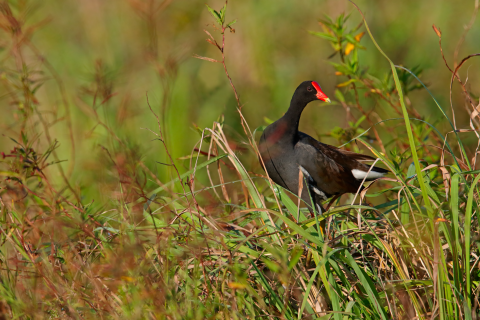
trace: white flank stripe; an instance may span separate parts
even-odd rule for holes
[[[323,199],[326,200],[324,199],[328,199],[327,198],[324,192],[323,192],[317,188],[315,187],[313,187],[313,191],[317,194]]]
[[[313,180],[311,176],[305,168],[300,165],[299,168],[302,172],[307,179],[308,177],[308,180]]]
[[[356,169],[354,169],[351,171],[354,177],[358,180],[363,180],[367,174],[367,172]],[[382,177],[383,177],[384,173],[377,172],[372,170],[368,174],[367,179],[376,179]]]

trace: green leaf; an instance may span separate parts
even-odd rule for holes
[[[219,13],[221,21],[222,26],[225,20],[226,5],[226,3],[220,11],[220,15]]]
[[[347,40],[349,42],[353,44],[357,44],[359,42],[357,41],[356,41],[354,37],[350,34],[348,34],[344,36]]]
[[[308,31],[309,33],[313,35],[327,40],[332,42],[336,42],[337,40],[337,38],[327,33],[318,32],[312,31]]]
[[[343,13],[339,15],[337,19],[337,26],[340,27],[343,25],[344,19],[344,13]]]
[[[281,266],[277,263],[268,259],[269,258],[264,257],[261,259],[263,262],[267,267],[267,268],[276,273],[278,273],[280,270]]]
[[[343,63],[337,63],[331,62],[329,61],[328,63],[335,67],[336,70],[340,72],[344,75],[355,75],[353,71],[352,72],[351,67]]]
[[[337,87],[344,87],[349,85],[357,81],[355,80],[357,79],[349,79],[348,81],[338,84]]]
[[[416,173],[415,172],[415,164],[413,163],[412,162],[408,168],[407,173],[407,178],[406,178],[407,180],[412,178],[414,177]]]
[[[460,177],[458,174],[454,174],[451,180],[451,218],[453,226],[454,241],[457,248],[455,248],[458,253],[461,253],[460,245],[459,226],[459,181]]]
[[[458,173],[463,175],[465,174],[469,174],[473,175],[479,173],[480,173],[480,170],[473,170],[469,171],[465,171]]]
[[[275,123],[275,121],[267,117],[265,117],[263,118],[265,123],[268,125],[272,124],[274,121]]]
[[[144,217],[147,222],[152,225],[156,228],[164,228],[168,226],[168,224],[161,220],[157,218],[152,214],[146,211],[144,211],[143,214]]]
[[[277,196],[279,199],[287,209],[292,217],[296,217],[298,211],[298,207],[297,206],[289,197],[286,192],[290,192],[289,191],[277,185],[275,186],[279,189],[278,190]]]
[[[220,26],[222,25],[222,20],[221,16],[217,11],[213,9],[209,6],[206,4],[208,10],[215,19]]]
[[[366,119],[366,115],[362,115],[357,121],[354,126],[354,128],[358,128],[361,123]]]
[[[336,89],[335,92],[335,96],[337,99],[339,101],[343,103],[345,102],[345,100],[344,96],[340,90]]]
[[[228,28],[232,28],[230,27],[238,21],[236,19],[232,21],[233,22],[228,23],[226,27]]]

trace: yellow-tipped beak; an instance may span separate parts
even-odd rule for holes
[[[326,97],[325,102],[331,103],[331,101],[328,97],[327,99]]]

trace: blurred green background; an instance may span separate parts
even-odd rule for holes
[[[168,1],[140,0],[46,0],[42,1],[9,1],[12,7],[20,13],[24,23],[23,31],[58,75],[71,116],[71,127],[65,118],[66,110],[59,86],[45,64],[31,51],[22,52],[26,65],[22,67],[8,54],[13,47],[12,40],[4,36],[2,58],[3,80],[13,82],[28,70],[31,77],[42,78],[43,84],[36,94],[39,103],[34,107],[50,122],[50,136],[59,140],[58,158],[68,161],[61,164],[71,176],[72,185],[95,187],[82,190],[87,199],[93,199],[112,173],[103,165],[109,161],[103,148],[117,150],[123,148],[99,121],[108,126],[119,139],[127,141],[132,156],[143,159],[147,165],[166,182],[173,171],[157,163],[166,159],[163,147],[146,128],[157,130],[156,120],[148,109],[146,93],[153,109],[161,118],[168,146],[174,159],[190,154],[200,135],[193,127],[207,128],[223,114],[231,137],[239,143],[245,141],[236,108],[235,97],[221,65],[193,58],[194,54],[221,60],[217,49],[205,41],[207,29],[220,43],[221,37],[203,1],[189,0]],[[266,123],[265,117],[275,120],[287,110],[292,93],[303,80],[317,80],[332,99],[336,85],[344,81],[327,62],[333,50],[327,41],[313,36],[308,31],[322,31],[317,21],[325,15],[335,17],[342,13],[351,14],[349,25],[354,26],[361,22],[361,16],[349,1],[339,0],[323,1],[305,0],[289,1],[244,0],[228,2],[227,21],[237,19],[234,33],[226,32],[226,63],[243,105],[243,113],[252,130]],[[362,9],[378,43],[395,63],[411,68],[417,66],[424,68],[422,77],[445,110],[450,114],[448,95],[451,74],[445,66],[439,51],[438,38],[432,29],[432,23],[442,30],[445,56],[453,66],[455,48],[472,14],[475,1],[378,1],[358,0],[357,5]],[[313,103],[305,112],[300,125],[302,130],[317,138],[338,126],[348,125],[344,109],[334,104],[320,108]],[[1,88],[0,151],[8,151],[14,144],[8,137],[18,139],[21,128],[21,106],[13,99],[9,87]],[[387,63],[366,35],[361,42],[367,49],[359,52],[361,66],[381,78],[390,71]],[[428,119],[434,121],[442,118],[433,101],[424,90],[412,92],[409,98],[413,106]],[[477,19],[459,51],[457,60],[479,50],[480,23]],[[464,100],[459,89],[454,85],[454,106],[457,110],[457,127],[468,127],[468,115],[464,110]],[[389,119],[391,110],[382,105],[369,105],[371,101],[361,99],[364,108],[378,113],[380,118]],[[32,117],[25,130],[45,135],[39,120]],[[478,62],[470,60],[469,82],[478,82]],[[251,155],[245,164],[248,169],[261,172],[255,156]],[[223,7],[224,1],[211,0],[207,4],[216,9]],[[70,127],[73,133],[75,148],[73,153],[69,131]],[[334,139],[322,138],[326,142],[339,145]],[[464,77],[469,70],[468,66],[462,69]],[[186,159],[183,163],[186,169],[189,164]],[[445,133],[449,127],[441,125]]]

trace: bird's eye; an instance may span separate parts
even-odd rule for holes
[[[313,88],[309,86],[308,88],[307,86],[307,91],[309,91],[309,92],[313,91]]]

